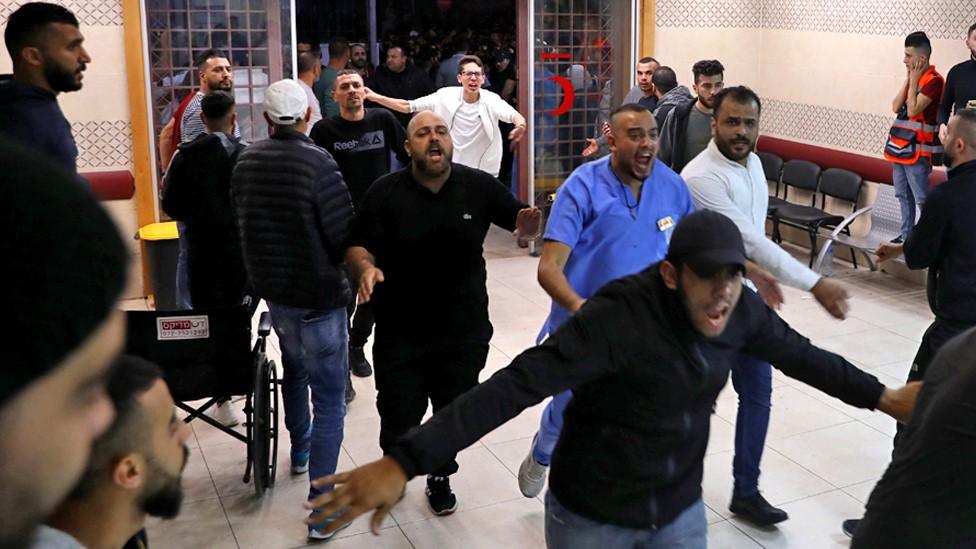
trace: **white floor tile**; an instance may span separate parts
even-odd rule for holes
[[[863,510],[861,503],[838,489],[837,490],[788,504],[781,507],[790,514],[790,519],[771,528],[759,528],[738,519],[731,519],[735,526],[767,549],[781,548],[802,549],[847,548],[850,540],[841,532],[841,522],[846,519],[859,517]]]
[[[878,477],[884,471],[890,459],[891,439],[885,435],[859,422],[851,422],[774,441],[770,441],[768,445],[781,454],[837,487],[846,486]]]
[[[519,499],[466,511],[460,511],[448,517],[438,517],[401,526],[402,530],[414,547],[435,549],[494,549],[505,547],[524,549],[543,548],[545,544],[544,537],[544,508],[542,503],[535,499],[520,498]]]

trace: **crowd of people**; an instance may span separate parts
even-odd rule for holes
[[[199,91],[187,97],[160,148],[167,165],[161,205],[181,225],[180,302],[186,308],[235,305],[247,294],[265,300],[281,347],[283,401],[292,475],[308,474],[308,539],[322,542],[370,510],[374,532],[403,495],[408,479],[425,474],[427,503],[434,515],[450,515],[460,504],[450,484],[458,452],[526,409],[552,396],[517,476],[526,497],[540,495],[550,469],[544,528],[548,547],[706,547],[707,526],[700,488],[714,402],[730,376],[739,396],[730,512],[764,527],[789,519],[759,491],[760,466],[770,414],[772,368],[859,408],[877,409],[902,422],[891,464],[871,495],[864,520],[844,523],[856,547],[963,547],[976,542],[976,412],[971,395],[976,378],[976,238],[966,223],[976,199],[976,24],[966,37],[972,56],[942,79],[929,63],[931,45],[921,32],[905,40],[906,80],[892,106],[897,116],[884,155],[892,162],[900,198],[921,207],[920,219],[906,218],[899,239],[876,250],[882,262],[903,254],[908,267],[936,273],[934,316],[903,387],[889,388],[839,355],[816,347],[775,314],[784,303],[780,283],[806,291],[836,319],[846,318],[851,301],[844,285],[810,270],[764,235],[768,185],[755,149],[762,113],[762,99],[747,86],[725,86],[723,63],[705,59],[692,66],[694,95],[677,82],[676,71],[649,57],[637,61],[635,89],[615,108],[583,154],[593,156],[562,183],[547,221],[537,278],[553,303],[536,345],[479,385],[492,335],[483,244],[490,225],[533,239],[542,229],[542,212],[519,201],[499,179],[504,136],[517,143],[529,124],[503,95],[486,88],[487,63],[464,47],[440,63],[449,84],[409,99],[380,92],[377,77],[407,70],[403,46],[389,47],[384,68],[354,63],[353,44],[333,39],[325,66],[319,50],[302,48],[297,79],[277,80],[266,89],[263,115],[271,137],[248,145],[238,137],[230,60],[211,49],[197,59]],[[179,515],[188,433],[158,366],[123,353],[126,327],[119,305],[131,261],[118,229],[75,170],[76,148],[56,95],[80,90],[89,58],[75,15],[60,5],[32,1],[11,13],[3,36],[14,65],[13,81],[0,85],[0,223],[5,235],[0,254],[16,268],[2,288],[7,331],[18,335],[4,350],[0,396],[0,548],[146,548],[145,518]],[[351,375],[375,376],[383,459],[337,474]],[[923,191],[911,178],[943,160],[951,168],[946,184]],[[371,364],[363,347],[374,336]],[[496,67],[513,60],[496,51]],[[421,425],[429,402],[435,415]]]

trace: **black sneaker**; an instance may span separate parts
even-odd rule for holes
[[[900,235],[890,240],[891,245],[892,244],[901,244],[903,243],[903,239]]]
[[[348,406],[356,397],[356,392],[352,384],[351,375],[347,374],[347,382],[345,392],[345,402]]]
[[[844,534],[851,538],[853,538],[861,519],[849,519],[843,521],[842,526],[842,530]]]
[[[747,498],[739,498],[733,497],[729,507],[731,512],[759,526],[770,526],[789,519],[787,512],[774,507],[759,493],[755,495]]]
[[[368,377],[372,374],[372,367],[368,360],[366,359],[363,347],[357,347],[349,346],[349,364],[353,375],[363,378]]]
[[[450,486],[449,477],[428,476],[427,481],[426,495],[430,509],[436,516],[444,516],[449,515],[455,512],[458,506],[457,498]]]

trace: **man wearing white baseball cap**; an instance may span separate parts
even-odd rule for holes
[[[251,145],[241,153],[231,180],[231,192],[238,221],[245,262],[256,295],[267,300],[281,348],[283,368],[282,393],[285,410],[285,423],[291,438],[291,468],[293,475],[309,472],[314,479],[334,473],[342,440],[348,360],[346,308],[352,295],[340,263],[353,217],[352,201],[337,164],[329,153],[314,144],[304,133],[311,115],[307,96],[298,83],[287,79],[273,83],[265,92],[265,119],[270,127],[270,138]],[[331,521],[308,526],[311,541],[331,538],[321,533]],[[310,499],[331,489],[310,487]],[[314,412],[310,414],[309,389]]]

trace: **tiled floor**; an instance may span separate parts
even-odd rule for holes
[[[839,526],[843,519],[858,516],[873,485],[886,468],[895,422],[880,413],[854,409],[776,372],[774,376],[773,409],[760,486],[770,501],[788,511],[792,519],[773,529],[758,529],[731,517],[726,508],[731,488],[731,466],[736,408],[735,393],[728,387],[718,400],[705,467],[703,490],[708,512],[710,545],[719,548],[793,547],[798,548],[847,547]],[[366,520],[361,518],[327,545],[338,548],[543,548],[543,501],[520,496],[514,475],[537,426],[541,405],[528,410],[459,455],[461,470],[452,481],[460,500],[460,511],[448,518],[434,518],[425,506],[422,478],[411,481],[405,498],[387,519],[378,538],[369,533]],[[289,476],[287,437],[280,440],[278,483],[262,500],[256,500],[251,486],[243,484],[244,446],[210,427],[195,422],[192,457],[185,474],[186,502],[181,516],[172,522],[152,522],[149,535],[154,548],[196,549],[233,548],[277,549],[306,546],[302,504],[307,490],[307,478]],[[834,272],[853,292],[851,317],[842,323],[830,319],[809,296],[789,288],[782,316],[817,344],[844,355],[891,386],[901,384],[924,329],[931,320],[923,290],[884,273],[850,270],[838,262]],[[492,233],[487,248],[491,318],[496,329],[483,380],[532,343],[548,311],[549,300],[535,281],[535,260],[513,246],[510,236]],[[354,379],[358,397],[349,407],[339,468],[343,470],[380,457],[373,379]]]

